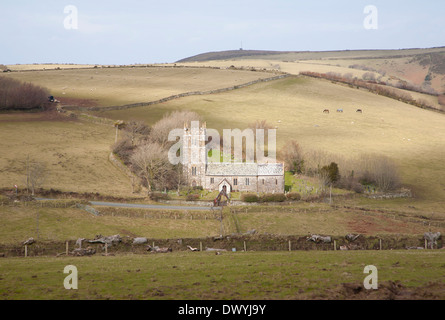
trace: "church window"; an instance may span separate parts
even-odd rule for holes
[[[195,176],[197,175],[197,169],[196,171],[197,168],[196,167],[192,167],[192,175]]]
[[[214,178],[210,178],[210,183],[213,184],[214,184]]]
[[[250,183],[249,178],[246,178],[245,184],[248,186],[249,184],[250,186]]]
[[[236,185],[238,184],[237,178],[234,178],[233,180],[233,184]]]

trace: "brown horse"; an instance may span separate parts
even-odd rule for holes
[[[324,112],[322,113],[328,113],[329,115],[329,111],[330,110],[326,109],[322,111]]]
[[[361,109],[357,109],[357,111],[355,112],[362,113],[362,110]]]

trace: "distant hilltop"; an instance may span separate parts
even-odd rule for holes
[[[445,47],[436,47],[432,48],[391,49],[385,50],[375,49],[377,50],[348,50],[326,51],[281,51],[259,50],[245,50],[241,49],[237,50],[229,50],[203,53],[189,57],[176,61],[177,63],[192,62],[198,62],[214,60],[252,59],[266,59],[273,60],[280,59],[303,60],[329,59],[350,58],[354,59],[375,58],[393,58],[404,57],[442,52],[445,52]]]
[[[233,59],[243,57],[262,56],[278,54],[287,53],[289,52],[279,51],[255,50],[245,50],[239,49],[241,50],[231,50],[215,52],[209,52],[200,54],[190,57],[179,60],[178,63],[187,62],[195,62],[213,60],[220,60]]]

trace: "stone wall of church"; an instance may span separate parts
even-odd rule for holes
[[[284,193],[284,177],[280,175],[281,176],[262,176],[258,177],[258,192],[263,193]]]
[[[284,193],[284,176],[262,176],[258,177],[254,176],[212,176],[206,175],[205,180],[205,184],[204,188],[213,191],[218,191],[219,184],[225,179],[232,187],[231,191],[236,192],[250,192],[257,193],[255,192],[266,193]]]

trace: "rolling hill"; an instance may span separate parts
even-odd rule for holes
[[[249,64],[264,67],[264,64],[258,64],[259,61],[270,61],[272,66],[281,65],[281,63],[294,64],[298,63],[329,66],[332,72],[339,72],[338,67],[349,69],[342,72],[352,72],[356,70],[361,70],[374,72],[378,75],[387,75],[386,80],[396,84],[404,81],[428,90],[432,89],[439,94],[445,94],[445,47],[435,47],[437,48],[388,50],[359,50],[325,51],[321,52],[301,51],[297,52],[287,51],[234,50],[204,53],[179,60],[177,63],[207,62],[213,64],[218,61],[241,61],[250,60]],[[280,69],[286,73],[289,67]]]

